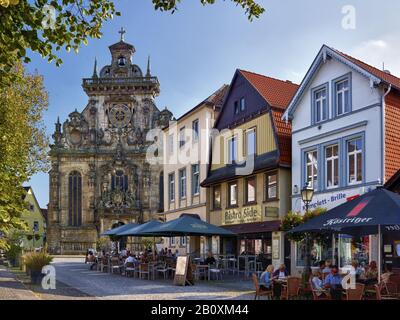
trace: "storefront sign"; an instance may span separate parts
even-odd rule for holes
[[[312,202],[310,203],[309,208],[311,210],[318,208],[322,208],[331,209],[354,198],[372,190],[376,188],[372,186],[370,187],[363,187],[334,192],[318,194],[315,194]],[[298,211],[305,212],[305,207],[301,200],[301,198],[297,198],[293,204],[293,210]]]
[[[262,222],[261,206],[250,206],[248,207],[238,208],[226,210],[223,215],[222,224],[225,225],[239,224],[257,222]]]

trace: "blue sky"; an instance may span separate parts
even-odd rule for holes
[[[175,14],[154,11],[150,0],[116,0],[117,9],[123,14],[103,26],[103,37],[98,40],[90,40],[87,46],[83,46],[77,54],[71,52],[62,54],[63,65],[59,68],[35,55],[27,69],[37,71],[44,76],[46,88],[49,93],[49,108],[43,118],[50,136],[58,115],[62,122],[76,108],[81,111],[88,101],[81,87],[82,78],[91,77],[95,56],[99,69],[110,61],[108,46],[120,40],[118,31],[122,25],[126,30],[125,41],[135,45],[134,62],[145,70],[147,57],[151,54],[152,74],[158,76],[161,86],[161,93],[156,102],[159,108],[167,107],[178,117],[187,111],[222,85],[230,82],[236,68],[244,69],[274,77],[300,83],[318,51],[324,43],[380,67],[385,61],[385,68],[400,76],[399,49],[400,23],[398,16],[400,9],[400,0],[377,1],[371,0],[324,1],[318,0],[258,0],[267,9],[261,18],[252,22],[248,21],[243,10],[229,1],[217,0],[215,5],[203,7],[198,0],[184,0]],[[48,200],[48,174],[43,173],[33,176],[30,182],[41,206],[46,207]],[[354,5],[356,16],[356,28],[350,30],[342,28],[342,8],[346,5]]]

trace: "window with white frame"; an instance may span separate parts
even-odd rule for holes
[[[170,202],[174,202],[175,198],[175,173],[170,173],[168,177],[168,188],[169,200]]]
[[[316,90],[314,93],[314,122],[316,123],[324,121],[328,119],[328,104],[327,89],[325,86],[324,88]]]
[[[192,141],[195,142],[199,140],[199,120],[197,119],[192,122]]]
[[[336,82],[335,87],[335,93],[336,111],[336,115],[341,115],[351,111],[350,90],[350,82],[348,78],[347,78],[340,81]]]
[[[175,246],[175,237],[171,237],[169,238],[170,240],[170,246]]]
[[[245,193],[246,198],[245,199],[245,203],[247,204],[256,202],[256,176],[254,176],[246,179],[246,183],[245,184],[246,188]]]
[[[180,129],[179,136],[179,144],[180,148],[184,146],[186,142],[185,129],[185,127],[184,127]]]
[[[168,137],[168,150],[169,154],[173,154],[174,150],[174,134],[170,134]]]
[[[228,185],[228,204],[230,207],[235,206],[239,203],[237,201],[238,193],[238,186],[237,182],[233,182]]]
[[[243,112],[246,108],[246,101],[244,97],[243,96],[240,100],[240,111]]]
[[[246,154],[247,156],[256,154],[256,130],[257,129],[253,128],[246,131]]]
[[[354,184],[359,183],[363,181],[363,143],[362,138],[358,138],[347,141],[347,170],[348,184]]]
[[[326,184],[326,188],[334,188],[339,186],[339,147],[336,143],[335,145],[327,146],[325,149],[325,168]]]
[[[179,170],[179,195],[181,199],[187,198],[186,197],[186,191],[187,187],[186,178],[186,168]]]
[[[266,200],[276,199],[278,196],[278,184],[277,173],[275,172],[271,172],[273,173],[266,173],[266,190],[265,197],[266,195]]]
[[[229,138],[227,142],[228,161],[229,164],[231,164],[237,160],[237,137],[235,136],[230,138]]]
[[[305,153],[306,167],[306,181],[314,190],[317,189],[318,173],[318,153],[316,150],[312,150]]]
[[[182,236],[181,238],[180,236],[180,245],[182,246],[186,246],[186,236]]]
[[[192,166],[192,195],[199,195],[200,191],[200,177],[199,164],[195,164],[193,165]]]

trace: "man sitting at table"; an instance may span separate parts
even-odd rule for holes
[[[209,265],[210,264],[215,264],[216,262],[215,258],[213,257],[213,253],[210,251],[208,251],[207,258],[205,260],[205,264]]]
[[[125,266],[129,263],[134,263],[132,264],[136,265],[138,264],[138,260],[132,255],[134,254],[130,254],[126,259],[124,263],[125,265]]]
[[[279,268],[273,273],[273,278],[278,279],[283,279],[287,278],[288,274],[286,267],[284,264],[281,264]]]
[[[332,266],[331,269],[331,273],[330,273],[326,276],[324,284],[324,288],[329,289],[331,296],[334,300],[341,300],[342,296],[342,279],[338,272],[338,267],[336,266]]]

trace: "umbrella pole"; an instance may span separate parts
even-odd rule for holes
[[[378,283],[382,282],[381,281],[381,262],[382,264],[381,257],[381,237],[382,239],[381,230],[381,225],[378,225],[378,269]]]

